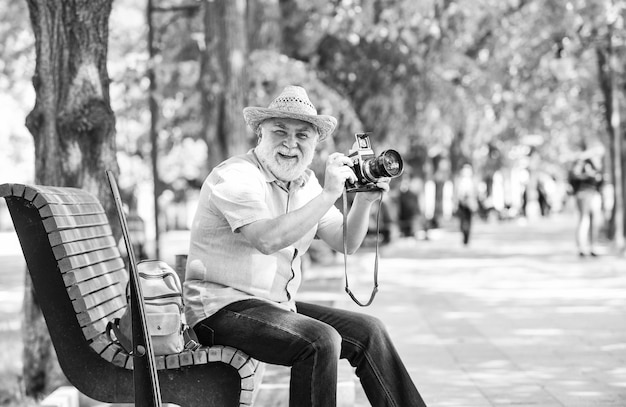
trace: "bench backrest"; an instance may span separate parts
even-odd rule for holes
[[[129,277],[105,212],[97,198],[81,189],[73,188],[36,187],[13,184],[3,184],[0,196],[16,198],[21,197],[38,212],[67,292],[75,313],[77,321],[86,340],[90,342],[96,351],[100,353],[106,340],[102,336],[109,320],[121,315],[126,307],[125,288]]]

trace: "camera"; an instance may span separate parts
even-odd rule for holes
[[[356,140],[348,155],[353,163],[353,170],[357,177],[357,181],[353,183],[346,181],[346,192],[362,192],[379,190],[376,184],[380,178],[387,177],[392,178],[401,175],[403,171],[403,162],[401,156],[397,151],[389,149],[384,151],[378,156],[375,155],[370,143],[369,133],[358,133],[354,135]]]

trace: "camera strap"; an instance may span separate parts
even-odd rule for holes
[[[369,306],[373,301],[375,296],[378,291],[378,262],[380,215],[382,210],[382,190],[381,192],[381,196],[379,200],[379,206],[376,218],[376,242],[375,251],[374,274],[374,285],[369,300],[365,303],[361,303],[351,291],[349,287],[347,263],[347,218],[348,212],[347,193],[344,189],[343,196],[343,240],[345,287],[346,292],[355,303],[362,307]]]

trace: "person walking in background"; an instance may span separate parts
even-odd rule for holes
[[[473,213],[477,210],[478,206],[477,191],[473,176],[474,176],[472,166],[469,164],[464,164],[460,171],[459,178],[455,186],[456,213],[459,219],[460,225],[460,229],[462,233],[462,239],[464,246],[469,244],[472,222]]]
[[[578,213],[578,217],[576,231],[576,243],[578,251],[580,257],[590,256],[595,257],[597,254],[594,249],[597,238],[600,222],[602,218],[602,201],[601,190],[604,180],[602,169],[602,165],[604,154],[604,149],[601,145],[593,148],[585,150],[575,161],[569,172],[568,177],[576,203]]]
[[[124,207],[129,235],[129,239],[132,245],[135,258],[139,261],[148,259],[148,254],[146,248],[147,241],[145,221],[139,214],[137,206],[137,201],[135,196],[131,196],[129,199],[130,202]],[[128,253],[122,237],[118,242],[118,248],[128,267],[129,254]]]
[[[406,237],[415,237],[415,226],[416,218],[419,214],[419,208],[418,195],[412,188],[412,182],[411,178],[407,178],[403,178],[400,186],[400,190],[398,198],[398,224],[401,236]]]
[[[146,231],[145,222],[138,212],[136,206],[132,206],[127,216],[127,221],[130,241],[133,246],[133,250],[137,260],[144,260],[149,258],[146,250]]]
[[[543,217],[549,216],[551,211],[551,205],[548,193],[546,189],[545,183],[541,178],[537,184],[538,203],[540,210],[540,215]]]

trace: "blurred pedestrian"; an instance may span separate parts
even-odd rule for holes
[[[400,190],[398,198],[398,226],[402,237],[415,237],[415,226],[416,218],[419,214],[419,200],[417,193],[413,190],[411,179],[404,177],[400,185]]]
[[[127,222],[130,242],[131,242],[135,256],[138,261],[147,259],[148,257],[146,249],[146,231],[145,222],[138,212],[137,208],[133,206],[127,215]]]
[[[604,149],[601,145],[583,151],[574,162],[569,172],[568,177],[569,182],[576,201],[578,216],[576,232],[576,242],[578,251],[580,257],[591,256],[595,257],[597,254],[594,250],[600,223],[602,218],[602,201],[601,190],[603,183],[603,168]]]
[[[458,216],[460,224],[460,229],[462,233],[462,239],[464,246],[469,244],[472,222],[473,213],[477,210],[478,206],[477,191],[476,185],[474,180],[473,167],[469,164],[464,164],[460,172],[459,177],[455,186],[456,215]]]
[[[540,212],[541,216],[544,217],[549,216],[551,210],[551,206],[548,193],[545,184],[543,180],[539,180],[537,184],[538,204],[539,204]]]
[[[146,236],[146,229],[145,222],[139,213],[133,201],[130,205],[124,204],[123,209],[125,213],[129,240],[133,250],[136,261],[144,260],[149,258],[147,253],[146,246],[147,241]],[[118,247],[123,258],[128,261],[128,255],[123,236],[118,243]]]
[[[385,245],[391,242],[393,221],[388,205],[384,199],[379,205],[374,205],[370,211],[369,216],[369,224],[367,234],[368,237],[374,236],[378,240],[380,245]]]

